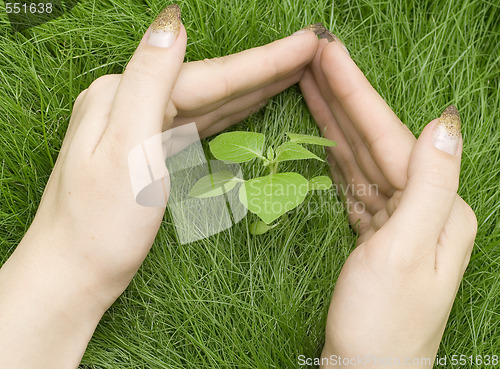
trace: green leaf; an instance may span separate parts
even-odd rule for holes
[[[299,143],[303,143],[316,145],[327,146],[336,146],[337,144],[335,141],[329,140],[325,138],[314,136],[300,134],[288,133],[287,134],[289,137],[291,142]]]
[[[213,197],[221,195],[232,190],[240,179],[234,176],[231,172],[227,171],[220,171],[203,177],[197,181],[190,191],[189,196],[193,197],[202,198]]]
[[[273,147],[269,146],[271,147],[268,147],[267,154],[267,158],[269,161],[273,161],[275,157],[275,153]]]
[[[327,176],[318,176],[309,180],[309,191],[316,190],[324,190],[328,189],[332,186],[332,182],[330,178]]]
[[[239,194],[239,198],[242,204],[250,211],[255,214],[267,224],[269,224],[288,211],[293,209],[303,202],[308,192],[308,181],[304,177],[297,173],[280,173],[252,179],[245,182],[241,187]]]
[[[271,225],[268,225],[262,221],[257,221],[250,224],[249,229],[250,234],[255,235],[260,235],[265,233],[271,229],[275,227],[275,225],[269,226]]]
[[[323,160],[305,148],[295,143],[291,142],[286,142],[278,147],[276,150],[276,162],[281,162],[290,160],[311,159],[316,159],[321,161]]]
[[[262,157],[263,147],[265,139],[264,135],[260,133],[250,132],[243,132],[237,131],[235,132],[230,132],[218,135],[216,138],[209,143],[210,149],[212,153],[217,159],[227,161],[238,163],[249,161],[257,157]]]

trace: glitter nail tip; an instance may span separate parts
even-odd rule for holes
[[[439,118],[439,120],[434,129],[433,136],[433,145],[438,149],[455,156],[459,144],[461,127],[461,120],[457,108],[453,105],[451,105],[445,109]]]
[[[179,7],[177,4],[173,4],[166,7],[157,17],[153,22],[151,26],[151,30],[148,41],[148,44],[152,46],[167,48],[173,45],[179,33],[181,24],[181,12]]]

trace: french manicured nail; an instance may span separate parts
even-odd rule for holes
[[[351,55],[350,54],[344,43],[335,35],[330,31],[326,29],[321,33],[319,34],[319,38],[322,39],[327,39],[329,43],[330,42],[338,42],[349,55]]]
[[[163,9],[153,22],[150,28],[151,28],[150,34],[148,40],[149,45],[158,47],[167,48],[173,45],[179,33],[181,24],[181,10],[177,4],[172,4]]]
[[[451,105],[445,109],[441,115],[434,129],[433,136],[433,145],[437,148],[452,155],[455,155],[457,151],[459,143],[461,128],[461,120],[457,108],[453,105]]]
[[[316,23],[309,25],[293,33],[293,35],[301,34],[309,31],[313,31],[316,35],[318,35],[325,31],[325,29],[322,23]]]

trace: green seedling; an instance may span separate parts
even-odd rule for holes
[[[286,161],[310,159],[325,161],[304,147],[303,144],[326,146],[335,146],[336,142],[323,138],[307,135],[287,133],[288,141],[277,147],[269,147],[264,157],[265,136],[260,133],[238,131],[221,134],[209,143],[210,150],[216,159],[233,163],[242,163],[257,159],[269,170],[269,175],[245,180],[236,177],[231,171],[219,171],[208,175],[198,180],[189,193],[192,197],[203,198],[219,196],[232,190],[240,183],[239,200],[249,211],[257,215],[261,220],[251,224],[249,228],[250,233],[256,235],[263,234],[277,225],[272,223],[285,213],[295,208],[304,201],[308,192],[316,190],[325,190],[331,188],[332,182],[328,176],[319,176],[308,180],[298,173],[292,172],[278,172],[279,163]]]

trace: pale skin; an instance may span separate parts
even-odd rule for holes
[[[365,206],[351,206],[348,210],[349,219],[354,228],[359,231],[358,245],[347,260],[336,283],[328,315],[325,345],[321,356],[326,359],[332,356],[351,358],[367,355],[382,358],[400,358],[402,364],[392,367],[409,367],[404,360],[416,358],[430,358],[430,362],[421,361],[410,367],[431,367],[437,351],[456,293],[469,260],[477,228],[474,212],[457,194],[462,140],[455,156],[434,148],[431,137],[436,120],[431,121],[422,132],[418,141],[372,87],[349,56],[338,43],[321,40],[316,56],[301,80],[300,86],[313,116],[326,137],[337,140],[338,146],[329,150],[329,159],[336,182],[355,189],[347,194],[348,203]],[[362,367],[373,368],[388,366],[367,361]],[[377,188],[378,191],[356,191],[363,188]],[[334,366],[325,359],[323,368]]]
[[[207,137],[241,120],[263,105],[267,99],[300,80],[305,96],[318,123],[331,126],[336,124],[319,117],[335,111],[323,87],[318,87],[312,73],[324,72],[329,77],[328,70],[318,64],[322,48],[313,32],[295,35],[265,46],[221,59],[182,64],[187,40],[183,26],[175,42],[168,50],[145,44],[146,34],[123,75],[108,76],[99,79],[80,95],[75,103],[69,128],[34,221],[17,249],[0,270],[0,367],[19,368],[76,368],[100,318],[127,286],[149,251],[160,225],[165,209],[140,207],[133,199],[126,158],[130,149],[143,140],[173,126],[196,121],[201,137]],[[357,300],[364,291],[376,288],[385,293],[392,289],[404,293],[410,304],[415,300],[438,316],[437,320],[415,328],[412,347],[416,353],[432,351],[439,341],[463,268],[453,268],[457,263],[444,263],[449,259],[457,260],[461,251],[464,266],[471,246],[451,248],[444,245],[463,245],[453,240],[442,242],[443,262],[432,276],[424,267],[431,265],[431,258],[422,256],[417,263],[405,253],[392,253],[395,266],[405,267],[403,275],[410,280],[408,265],[417,267],[411,268],[438,296],[438,301],[426,304],[422,300],[429,292],[426,284],[394,285],[396,269],[377,271],[383,278],[375,288],[365,273],[375,273],[376,269],[366,269],[365,258],[377,265],[377,257],[385,261],[391,250],[384,239],[390,231],[402,237],[397,221],[390,221],[376,229],[364,224],[375,217],[366,212],[362,218],[361,240],[365,239],[358,250],[378,250],[372,253],[357,251],[347,261],[335,291],[328,319],[327,338],[324,354],[371,349],[379,353],[390,349],[402,325],[409,327],[408,318],[414,319],[405,305],[380,305],[375,296],[365,295],[363,301]],[[471,215],[456,195],[455,179],[452,190],[445,193],[445,204],[449,209],[434,223],[432,235],[403,241],[411,244],[403,250],[414,250],[421,246],[427,250],[436,249],[437,228],[454,227],[463,228]],[[406,180],[414,138],[406,131],[407,140],[397,149],[405,153],[397,167],[389,169],[389,179],[400,179],[393,187],[406,193]],[[400,219],[400,227],[409,219],[428,231],[429,221],[417,217],[427,209],[417,208],[417,216],[410,210],[412,198],[427,195],[409,192],[407,210],[398,216],[390,214],[390,219]],[[362,325],[362,312],[356,310],[375,305],[380,312],[379,319],[386,319],[383,327]],[[363,84],[358,91],[371,94],[374,102],[372,107],[377,114],[392,113],[369,85]],[[451,176],[458,176],[459,158],[447,158]],[[365,336],[376,335],[379,346],[373,347],[368,339],[364,342],[357,336],[364,328]],[[362,199],[383,208],[389,196],[378,199]],[[396,352],[410,355],[404,340]],[[338,54],[337,45],[332,44],[333,55]],[[336,137],[340,149],[349,151]],[[304,73],[304,69],[312,60],[314,65]],[[351,123],[357,128],[358,119],[351,118]],[[352,76],[362,79],[355,69]],[[345,164],[335,157],[340,167]],[[336,337],[337,329],[344,334]]]
[[[96,326],[103,314],[127,286],[148,253],[162,221],[165,209],[142,207],[136,203],[131,188],[127,158],[131,148],[144,140],[174,125],[196,121],[201,136],[205,137],[241,120],[262,106],[268,98],[298,82],[306,65],[310,63],[317,49],[318,39],[312,32],[291,36],[268,45],[223,58],[183,64],[186,41],[186,30],[182,27],[174,45],[167,49],[145,45],[146,34],[123,75],[104,76],[95,81],[75,102],[69,127],[57,161],[47,185],[34,221],[22,241],[0,271],[0,368],[72,368],[77,367]]]

